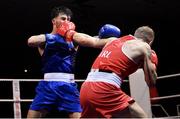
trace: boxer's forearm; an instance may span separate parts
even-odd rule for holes
[[[111,38],[102,39],[96,38],[98,37],[93,37],[83,33],[75,33],[73,37],[74,41],[78,43],[80,45],[88,47],[101,48],[103,48],[106,43],[112,40]]]

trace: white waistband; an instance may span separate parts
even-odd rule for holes
[[[47,81],[61,81],[70,83],[74,83],[75,82],[74,79],[74,74],[64,73],[45,73],[44,76],[44,80]]]
[[[120,87],[122,82],[120,77],[114,73],[100,72],[89,72],[86,80],[84,81],[97,82],[104,82],[112,84],[118,87],[119,89]]]

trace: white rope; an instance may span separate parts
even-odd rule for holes
[[[0,81],[14,81],[14,80],[26,82],[26,81],[29,82],[34,81],[34,82],[43,80],[45,79],[0,79]],[[76,82],[84,82],[86,80],[84,79],[75,79]]]
[[[31,82],[37,82],[42,80],[44,79],[0,79],[0,81],[12,81],[13,83],[13,99],[0,99],[0,102],[14,102],[14,117],[18,119],[22,118],[21,117],[21,113],[20,102],[31,102],[34,100],[32,99],[20,99],[20,92],[19,85],[20,81]],[[168,96],[156,97],[150,99],[152,100],[156,100],[167,99],[171,98],[180,97],[180,94],[176,95],[172,95]],[[163,76],[160,76],[156,79],[162,79],[167,78],[180,76],[180,73],[176,74],[175,74]],[[86,80],[84,79],[75,79],[75,82],[83,82]],[[124,82],[129,82],[129,80],[124,80]]]
[[[15,81],[13,80],[22,81],[29,81],[27,82],[31,81],[29,82],[34,81],[39,81],[43,79],[0,79],[0,81]]]
[[[159,79],[170,78],[180,76],[180,73],[178,73],[176,74],[167,75],[163,76],[160,76],[156,79]]]
[[[44,79],[0,79],[0,81],[12,81],[16,80],[21,81],[40,81]],[[180,76],[180,73],[176,73],[178,74],[174,74],[162,76],[157,77],[157,79],[161,79],[175,77]],[[84,79],[75,79],[76,82],[83,82],[86,80]],[[124,80],[124,82],[129,82],[129,80]]]
[[[0,99],[0,102],[30,102],[34,100],[32,99],[20,99],[19,101],[12,99]],[[156,100],[167,99],[180,97],[180,94],[175,95],[165,96],[151,98],[151,100]]]
[[[12,99],[0,99],[0,102],[32,102],[34,100],[32,99],[20,99],[19,101]]]
[[[151,98],[151,100],[157,100],[166,99],[173,98],[180,97],[180,94],[178,94],[176,95],[164,96]]]

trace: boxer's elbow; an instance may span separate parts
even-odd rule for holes
[[[34,43],[35,45],[34,40],[32,35],[27,41],[27,45],[31,47],[34,47]]]
[[[28,46],[33,47],[38,47],[40,43],[38,40],[39,39],[35,36],[31,36],[27,41]]]

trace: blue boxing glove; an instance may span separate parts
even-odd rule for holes
[[[104,27],[103,25],[99,31],[98,36],[100,38],[104,38],[115,37],[119,38],[121,34],[121,30],[117,27],[113,25],[109,24],[105,24]]]

